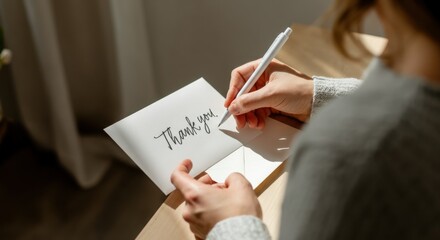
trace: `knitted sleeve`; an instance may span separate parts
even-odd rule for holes
[[[217,223],[214,227],[209,233],[207,237],[208,240],[220,240],[224,239],[231,240],[237,239],[244,240],[270,240],[271,238],[268,230],[262,220],[256,217],[247,215],[243,216],[232,217],[224,220]]]
[[[313,76],[314,86],[314,91],[312,107],[312,115],[318,111],[320,107],[324,105],[336,97],[341,96],[347,95],[354,91],[360,85],[362,81],[354,78],[333,78],[318,76]]]

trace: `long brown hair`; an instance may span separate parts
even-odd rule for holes
[[[360,33],[364,32],[363,29],[364,20],[368,13],[375,5],[378,0],[335,0],[332,6],[326,14],[326,19],[331,19],[332,23],[332,39],[335,46],[341,54],[351,59],[358,59],[360,56],[354,56],[346,48],[347,41],[351,41],[363,51],[361,52],[371,55],[354,33]],[[411,24],[413,28],[419,31],[434,40],[440,43],[440,8],[434,6],[435,0],[389,0],[400,14],[405,17],[407,21]]]

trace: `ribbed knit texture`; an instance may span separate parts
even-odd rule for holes
[[[218,240],[223,239],[236,240],[253,240],[257,239],[266,240],[270,240],[271,238],[265,225],[260,219],[253,216],[240,216],[238,217],[234,217],[221,221],[216,224],[214,229],[211,231],[207,237],[208,240]]]
[[[312,109],[312,116],[324,105],[334,98],[347,95],[351,93],[361,84],[361,80],[353,78],[333,78],[318,76],[313,76],[314,86],[314,91]]]

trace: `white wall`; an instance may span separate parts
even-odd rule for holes
[[[221,94],[225,95],[228,86],[230,73],[233,68],[249,61],[261,57],[277,34],[293,23],[300,23],[311,24],[323,13],[332,0],[160,0],[146,0],[147,23],[153,60],[154,76],[159,83],[158,87],[159,97],[167,94],[200,77],[205,77]],[[294,31],[291,37],[295,37]]]
[[[150,53],[144,58],[150,58],[152,63],[152,80],[155,84],[155,99],[162,97],[196,79],[204,76],[224,96],[228,87],[230,73],[232,69],[247,62],[261,57],[275,36],[293,23],[313,24],[316,19],[325,11],[332,0],[141,0],[143,4],[145,15],[145,25]],[[381,34],[377,21],[373,17],[366,27],[367,33]],[[12,80],[3,76],[0,82],[0,90],[11,93]],[[126,38],[136,38],[141,42],[144,36],[139,32],[135,32]],[[134,79],[134,86],[142,90],[146,84],[141,84],[142,79]],[[12,97],[3,102],[6,110],[12,108],[7,104],[14,99]],[[139,101],[138,105],[145,106],[149,102]],[[143,54],[144,49],[140,49],[138,54]],[[149,71],[145,62],[145,71]],[[144,94],[150,95],[146,89]],[[130,27],[122,25],[121,28]],[[296,37],[294,31],[292,37]],[[144,59],[138,57],[132,59]],[[117,35],[122,39],[125,37]]]

